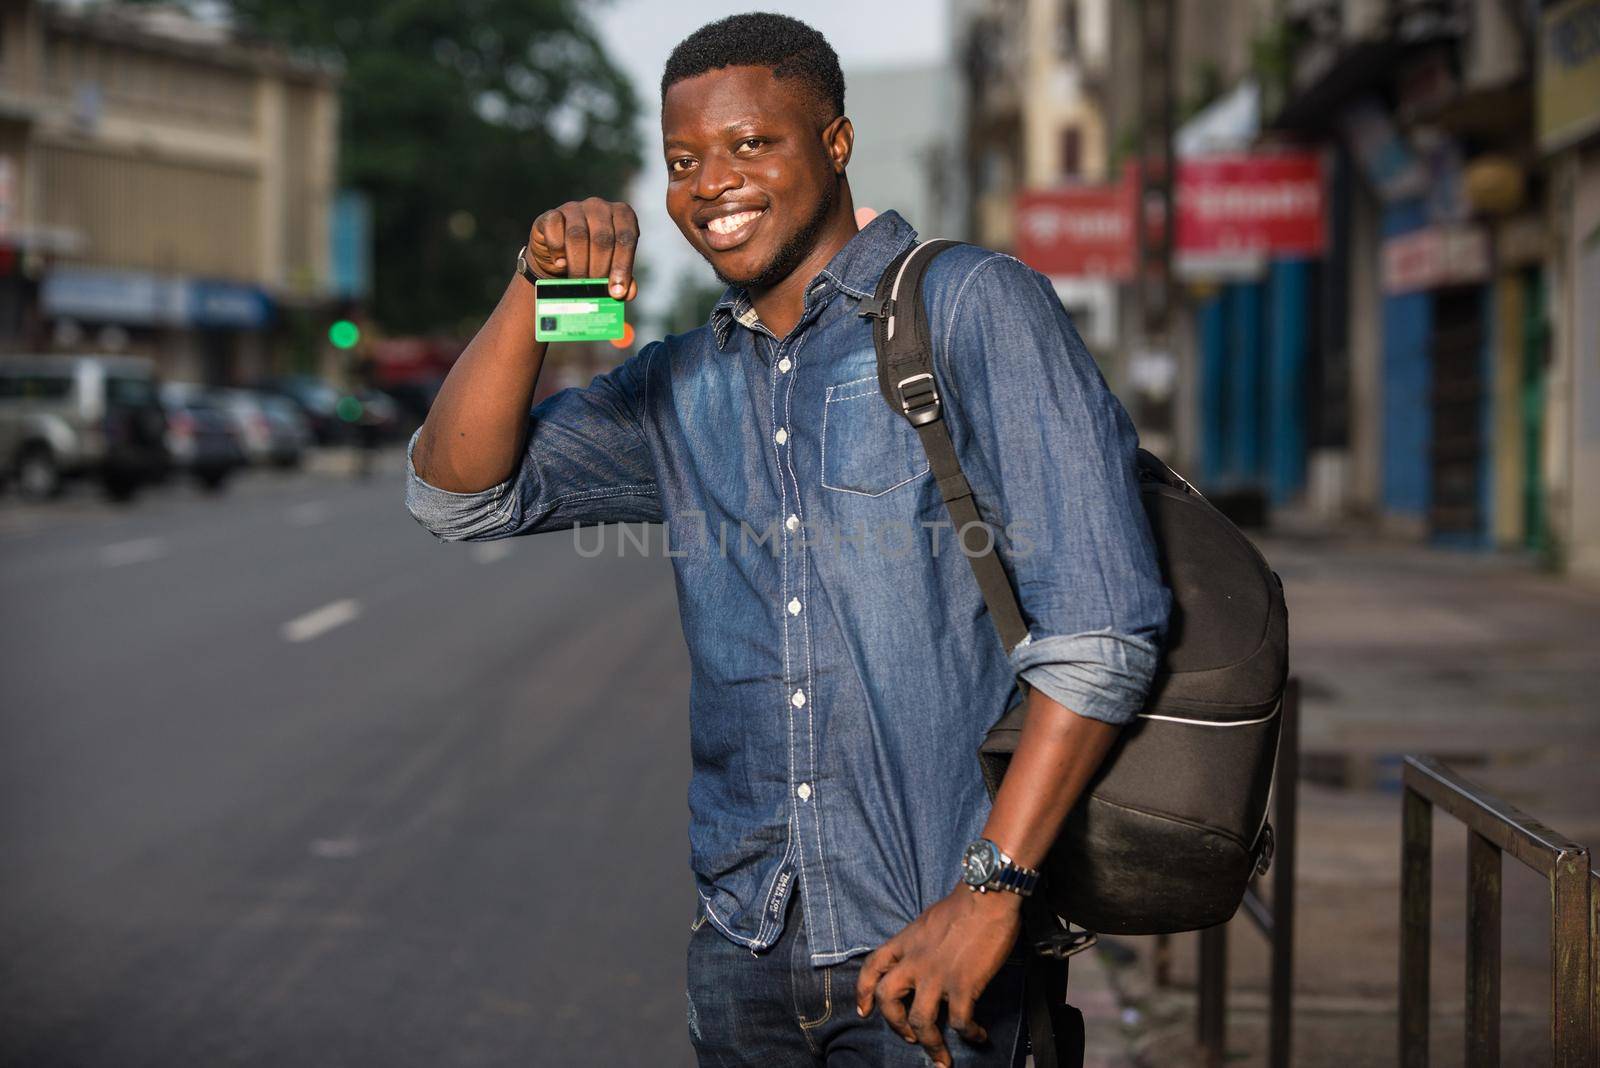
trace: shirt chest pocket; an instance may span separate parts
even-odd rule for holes
[[[821,483],[828,490],[877,498],[917,480],[929,470],[929,462],[915,431],[885,403],[874,375],[829,386],[825,395],[822,432]]]

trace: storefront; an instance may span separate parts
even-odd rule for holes
[[[1319,155],[1298,151],[1202,156],[1181,160],[1178,171],[1177,272],[1196,296],[1200,480],[1214,490],[1279,506],[1297,502],[1306,488],[1310,412],[1316,405],[1312,364],[1317,355],[1312,319],[1317,265],[1326,248],[1324,169]]]
[[[1487,230],[1472,223],[1429,224],[1425,205],[1416,200],[1393,204],[1385,214],[1385,237],[1382,247],[1383,332],[1383,505],[1389,520],[1439,541],[1470,546],[1486,543],[1489,533],[1490,496],[1490,388],[1493,378],[1489,315],[1490,246]]]
[[[214,385],[231,385],[249,381],[267,372],[268,334],[276,315],[273,300],[259,288],[215,280],[165,277],[143,272],[80,267],[57,267],[46,274],[38,290],[39,313],[51,329],[55,348],[123,351],[152,357],[165,377]]]

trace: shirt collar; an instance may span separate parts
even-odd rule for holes
[[[889,210],[880,214],[851,238],[808,285],[807,296],[808,302],[817,291],[816,283],[823,280],[858,300],[872,295],[885,268],[902,252],[916,243],[917,233],[895,210]],[[756,320],[754,309],[743,287],[729,286],[713,308],[709,322],[719,350],[724,349],[736,322],[752,328]]]

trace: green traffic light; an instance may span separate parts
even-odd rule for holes
[[[360,329],[353,321],[342,319],[333,323],[328,330],[328,336],[331,343],[338,349],[349,349],[354,347],[360,339]]]

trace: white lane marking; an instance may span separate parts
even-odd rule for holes
[[[472,554],[475,560],[482,564],[490,564],[509,557],[512,552],[512,547],[504,541],[493,541],[473,546]]]
[[[166,539],[159,537],[147,537],[104,545],[99,552],[101,563],[106,566],[112,567],[148,561],[164,556],[167,551]]]
[[[281,632],[285,640],[292,642],[303,642],[317,637],[337,627],[352,621],[360,615],[360,603],[353,599],[341,599],[317,608],[283,624]]]
[[[328,520],[331,515],[331,508],[326,502],[312,501],[294,505],[287,510],[286,517],[290,524],[296,526],[310,526],[319,524]]]
[[[363,851],[364,845],[360,839],[352,836],[314,839],[308,849],[313,856],[326,859],[346,859],[354,857]]]

